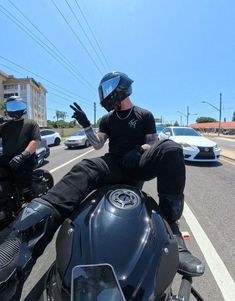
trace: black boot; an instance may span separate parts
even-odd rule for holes
[[[182,275],[189,276],[189,277],[200,276],[204,273],[205,267],[199,259],[191,254],[191,253],[187,248],[183,238],[181,234],[174,235],[178,245],[179,255],[179,264],[178,273]]]
[[[182,215],[184,203],[184,194],[165,194],[163,195],[159,195],[159,204],[163,214],[165,218],[169,224],[178,244],[179,256],[179,267],[178,272],[181,274],[192,277],[195,276],[201,276],[204,272],[205,268],[201,261],[190,253],[186,246],[181,233],[179,229],[178,221]]]

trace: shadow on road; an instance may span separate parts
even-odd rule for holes
[[[218,161],[216,162],[195,162],[185,161],[185,165],[188,166],[204,167],[214,167],[212,168],[216,167],[219,167],[223,165],[222,163]]]

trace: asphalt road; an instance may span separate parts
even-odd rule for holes
[[[229,301],[235,300],[235,286],[234,282],[235,276],[235,222],[234,218],[235,208],[235,163],[221,160],[219,163],[205,164],[186,164],[187,176],[187,181],[185,191],[185,206],[184,215],[181,220],[181,231],[188,231],[191,236],[186,242],[192,253],[202,259],[206,266],[205,275],[194,280],[194,286],[206,300],[220,301],[224,300]],[[51,147],[51,154],[48,162],[44,167],[52,172],[56,183],[66,173],[70,170],[73,165],[86,157],[93,157],[102,155],[107,146],[103,150],[95,151],[92,147],[80,149],[67,150],[63,145],[55,147]],[[21,300],[33,300],[26,297],[53,261],[55,257],[54,248],[54,240],[48,246],[44,253],[38,260],[33,270],[25,284]],[[156,180],[146,182],[143,189],[156,199]],[[175,289],[179,282],[179,278],[177,275]]]

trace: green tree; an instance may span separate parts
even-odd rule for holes
[[[174,126],[179,126],[179,125],[178,121],[175,121]]]
[[[206,123],[213,122],[217,122],[217,120],[213,118],[209,117],[199,117],[196,119],[196,123]]]
[[[235,121],[235,110],[233,113],[232,121]]]
[[[67,113],[62,111],[56,111],[56,116],[55,116],[58,122],[58,120],[63,120],[64,121],[66,117]]]
[[[73,121],[67,122],[63,120],[54,121],[48,120],[47,121],[47,127],[50,128],[72,128],[76,126],[76,123]]]

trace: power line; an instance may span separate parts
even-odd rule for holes
[[[69,103],[73,102],[72,101],[76,101],[76,96],[75,98],[74,96],[72,100],[70,99],[72,98],[67,98],[60,95],[61,94],[64,94],[64,93],[61,93],[63,92],[57,90],[57,89],[49,87],[51,88],[49,89],[53,89],[59,92],[60,94],[59,94],[54,93],[49,90],[47,90],[49,94],[51,94],[56,96],[67,101]],[[79,99],[78,101],[77,99],[77,102],[82,103],[83,103],[82,106],[84,106],[90,109],[94,107],[89,103],[90,104],[88,104],[83,101]],[[4,66],[5,67],[13,70],[13,71],[18,73],[24,75],[24,74],[12,68],[11,68],[8,66],[0,63],[0,65]],[[65,104],[61,102],[55,101],[53,98],[53,104],[54,102],[59,104],[65,106]],[[47,105],[46,108],[47,109],[48,109]],[[69,95],[67,94],[65,93],[66,94],[64,95]]]
[[[56,96],[69,102],[70,102],[70,105],[72,101],[76,101],[75,100],[71,100],[71,99],[65,97],[61,97],[61,95],[55,93],[50,91],[50,93],[48,90],[49,93]],[[88,105],[86,104],[85,106],[90,108],[91,110],[92,106],[93,105]]]
[[[70,29],[73,33],[76,38],[79,42],[89,57],[92,61],[96,68],[100,73],[101,74],[103,74],[101,70],[96,62],[89,52],[88,50],[83,43],[72,27],[63,14],[54,1],[55,0],[51,0],[51,1],[58,11]]]
[[[17,17],[12,14],[5,8],[1,5],[0,6],[0,11],[14,23],[18,27],[23,31],[32,39],[38,44],[51,56],[77,79],[83,84],[85,82],[87,86],[91,89],[92,87],[92,92],[95,88],[81,75],[79,75],[73,70],[71,70],[71,68],[68,64],[65,59],[58,55],[54,50],[38,37],[30,30],[26,27],[24,23],[17,19]],[[82,82],[81,80],[82,77]]]
[[[61,51],[57,48],[55,44],[51,42],[41,30],[35,25],[33,23],[16,5],[10,0],[8,0],[15,9],[31,24],[44,38],[47,42],[51,44],[54,49],[58,52],[61,57],[63,57],[66,62],[70,67],[70,68],[74,70],[74,72],[78,74],[78,76],[80,76],[82,80],[88,84],[88,85],[94,89],[94,88],[91,84],[79,71]]]
[[[72,96],[72,94],[68,89],[64,88],[53,82],[38,74],[33,72],[28,69],[23,67],[16,63],[15,63],[12,61],[0,55],[0,59],[1,58],[6,61],[16,66],[29,73],[33,74],[33,75],[38,77],[39,78],[40,78],[54,86],[58,88],[68,92],[70,94],[71,94]],[[76,95],[76,97],[80,98],[80,96],[79,96],[75,94],[73,94],[74,95]],[[5,65],[7,68],[12,69],[10,68],[9,67]],[[64,92],[59,92],[62,93]],[[18,72],[17,70],[16,72]]]
[[[88,22],[86,17],[78,3],[77,0],[75,0],[75,2],[82,16],[85,21],[85,24],[86,22],[88,28],[94,39],[98,48],[106,63],[110,70],[110,66],[107,60],[105,55],[104,54],[98,41],[96,38],[94,33],[91,27]]]
[[[106,67],[103,62],[101,58],[100,57],[100,56],[90,39],[83,27],[81,23],[74,12],[71,6],[68,2],[67,0],[64,1],[67,3],[67,4],[70,10],[80,27],[83,33],[87,39],[90,45],[94,51],[99,61],[104,68],[106,68]]]

